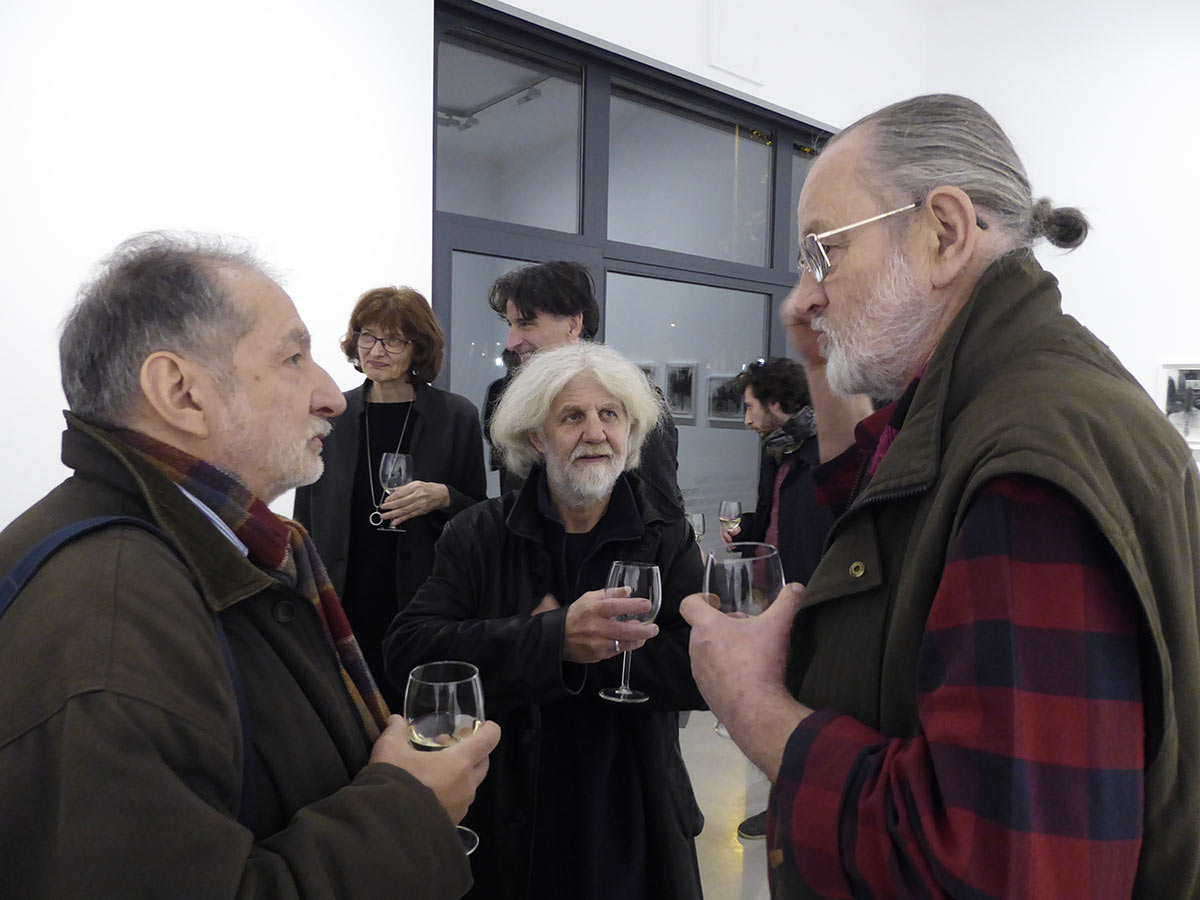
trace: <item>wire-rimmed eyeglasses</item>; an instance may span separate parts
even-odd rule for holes
[[[817,282],[823,281],[831,266],[826,250],[821,241],[827,238],[886,218],[919,207],[921,201],[916,201],[905,206],[838,228],[818,234],[809,233],[800,241],[797,263],[801,276],[805,270],[811,272]]]
[[[354,331],[353,333],[356,343],[363,350],[369,352],[377,342],[382,344],[386,354],[396,354],[401,352],[414,342],[405,338],[391,337],[379,337],[368,331]]]

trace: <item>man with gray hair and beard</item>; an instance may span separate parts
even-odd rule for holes
[[[500,734],[493,722],[445,753],[425,754],[410,746],[402,718],[389,716],[310,538],[299,525],[274,515],[266,505],[281,493],[320,477],[322,441],[345,402],[330,376],[311,358],[309,334],[290,298],[251,255],[204,236],[147,234],[124,243],[82,291],[63,328],[59,354],[68,405],[62,460],[74,473],[0,534],[0,660],[0,772],[0,896],[22,900],[90,898],[290,898],[368,900],[399,894],[453,900],[467,891],[471,873],[453,822],[463,816]]]
[[[1062,310],[1058,286],[1029,249],[1039,237],[1066,249],[1082,243],[1089,226],[1080,211],[1037,200],[1009,139],[986,111],[966,98],[935,94],[898,103],[866,116],[833,139],[810,170],[799,200],[801,278],[781,310],[812,389],[823,459],[845,449],[818,470],[818,488],[841,513],[807,587],[790,586],[762,616],[743,621],[725,617],[694,595],[681,604],[692,631],[692,667],[703,693],[737,744],[773,781],[767,831],[773,897],[1163,898],[1200,896],[1200,784],[1191,772],[1200,753],[1200,499],[1196,467],[1184,442],[1107,347]],[[894,401],[852,428],[845,396],[857,393]]]
[[[693,839],[702,823],[680,752],[677,710],[703,707],[687,659],[688,628],[678,614],[679,601],[702,584],[702,563],[690,527],[676,508],[660,501],[635,472],[646,436],[655,425],[661,409],[642,371],[614,350],[587,341],[533,354],[505,390],[492,422],[492,434],[509,468],[526,479],[521,489],[465,510],[448,523],[438,543],[433,573],[391,627],[384,646],[388,675],[398,684],[414,664],[444,659],[462,659],[479,666],[489,714],[504,727],[507,738],[493,754],[490,775],[466,821],[482,838],[471,860],[476,883],[469,897],[529,900],[692,900],[702,895]],[[610,567],[617,560],[653,563],[661,573],[661,609],[654,624],[620,619],[647,612],[649,599],[604,591]],[[650,696],[640,706],[609,702],[597,694],[622,682],[622,652],[631,652],[631,686]]]

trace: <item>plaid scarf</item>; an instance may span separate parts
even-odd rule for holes
[[[272,512],[266,504],[232,476],[176,448],[134,431],[122,430],[115,434],[145,456],[160,472],[208,506],[247,547],[250,561],[281,583],[297,590],[313,604],[349,695],[361,717],[368,736],[374,741],[386,723],[389,711],[366,664],[360,648],[313,541],[303,527]]]
[[[777,429],[763,439],[763,449],[779,465],[788,456],[797,451],[806,440],[817,433],[814,412],[811,406],[804,406]]]

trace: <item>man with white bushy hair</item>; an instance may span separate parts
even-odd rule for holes
[[[702,895],[693,839],[703,824],[679,750],[677,710],[704,707],[688,667],[688,628],[678,613],[679,601],[702,584],[702,561],[690,528],[679,511],[654,498],[635,471],[646,436],[656,426],[661,409],[642,371],[614,350],[587,341],[533,354],[507,388],[492,421],[492,435],[509,469],[526,478],[521,489],[477,505],[450,520],[438,543],[433,573],[392,626],[384,645],[389,675],[398,684],[414,664],[456,658],[479,666],[489,717],[500,723],[509,737],[492,756],[489,778],[466,821],[482,838],[471,859],[475,882],[470,898],[694,898]],[[616,560],[655,563],[661,573],[661,609],[653,623],[635,620],[651,608],[650,599],[604,588],[610,567]],[[631,650],[630,685],[649,696],[643,703],[606,702],[598,692],[622,684],[622,655]]]

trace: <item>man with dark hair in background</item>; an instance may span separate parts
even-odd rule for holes
[[[733,381],[734,388],[744,394],[746,426],[758,433],[762,442],[756,511],[742,517],[740,528],[722,529],[722,539],[764,542],[778,547],[786,579],[806,584],[819,559],[826,534],[833,520],[832,512],[814,495],[813,470],[820,463],[815,419],[803,367],[789,358],[774,358],[750,363]]]
[[[744,395],[745,424],[761,437],[761,454],[756,509],[743,516],[739,527],[721,529],[722,540],[764,542],[778,548],[786,580],[806,584],[819,561],[827,531],[834,520],[832,511],[815,497],[813,470],[820,463],[815,419],[803,367],[791,359],[779,357],[751,362],[733,379],[732,388]],[[737,834],[744,839],[762,839],[765,835],[766,811],[748,817],[738,827]]]
[[[582,340],[592,341],[599,328],[600,315],[592,278],[586,266],[572,261],[552,261],[514,269],[499,277],[490,287],[488,305],[510,326],[505,350],[517,354],[521,365],[539,350],[552,349]],[[659,391],[655,388],[663,413],[660,424],[648,437],[638,472],[644,481],[675,507],[682,511],[683,503],[677,480],[678,432]],[[511,377],[511,373],[489,386],[485,409],[485,436],[491,446],[489,408],[495,407],[488,403]],[[500,460],[501,494],[519,488],[522,482]]]
[[[34,573],[0,585],[0,711],[0,851],[0,896],[24,900],[90,898],[331,898],[371,900],[413,890],[427,898],[459,899],[470,885],[470,869],[453,823],[464,816],[500,735],[494,722],[444,753],[423,753],[410,746],[404,720],[387,712],[311,539],[300,525],[272,514],[267,503],[321,476],[323,439],[345,404],[340,390],[310,355],[310,337],[290,298],[253,257],[200,236],[150,234],[127,241],[82,291],[59,341],[63,386],[69,406],[62,461],[75,473],[0,533],[0,574]],[[76,534],[86,520],[99,527]]]

